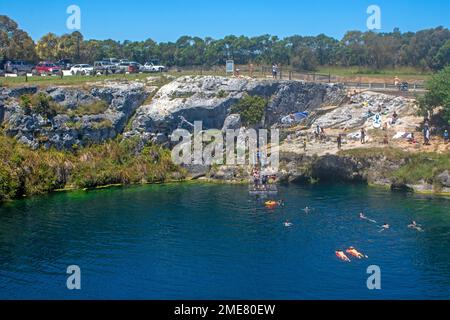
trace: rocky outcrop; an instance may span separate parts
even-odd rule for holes
[[[259,80],[240,78],[232,78],[205,76],[203,77],[182,77],[161,88],[157,93],[150,104],[142,106],[138,109],[130,131],[126,133],[127,136],[138,135],[144,137],[157,133],[162,133],[168,135],[177,128],[182,127],[190,130],[194,121],[202,121],[204,129],[220,129],[230,126],[235,127],[240,124],[236,117],[230,118],[231,109],[232,105],[239,101],[245,94],[261,96],[269,100],[268,106],[265,113],[264,126],[268,127],[280,121],[282,117],[295,112],[311,111],[325,104],[341,103],[345,96],[341,85],[308,83],[293,81]]]
[[[317,159],[317,160],[312,162],[311,169],[311,177],[318,180],[328,182],[364,182],[364,175],[362,172],[362,167],[354,160],[350,158],[345,157],[341,157],[334,155],[327,155]]]
[[[148,90],[141,83],[132,83],[130,84],[110,84],[85,90],[74,88],[47,88],[40,91],[52,97],[53,102],[59,105],[62,110],[55,116],[51,117],[33,112],[33,106],[27,110],[21,107],[18,97],[22,94],[32,94],[38,92],[35,87],[28,87],[7,91],[3,90],[3,94],[7,94],[8,102],[0,108],[0,117],[7,135],[14,137],[19,141],[35,149],[39,147],[63,149],[68,149],[94,143],[100,143],[113,138],[122,133],[127,123],[136,110],[149,95]],[[101,101],[107,104],[107,108],[98,114],[87,112],[83,115],[75,112],[79,108],[88,106]]]
[[[437,182],[443,187],[450,188],[450,175],[448,170],[444,171],[444,172],[437,176]]]
[[[363,92],[352,97],[349,102],[337,108],[318,117],[313,124],[313,126],[318,125],[324,128],[345,129],[352,129],[372,125],[372,121],[375,114],[379,111],[382,117],[383,122],[395,112],[402,118],[409,115],[414,115],[418,112],[415,107],[414,100],[405,98],[400,96],[394,96],[372,92]],[[397,125],[402,125],[401,118]]]
[[[362,183],[381,186],[389,188],[393,191],[406,192],[412,192],[432,194],[450,194],[450,175],[447,169],[440,174],[433,181],[427,181],[423,179],[413,184],[404,183],[396,178],[395,172],[408,163],[408,157],[402,158],[391,159],[382,154],[375,156],[368,153],[365,157],[356,157],[348,155],[339,155],[309,156],[292,153],[290,154],[282,154],[280,158],[281,167],[280,176],[282,182],[297,183],[309,183],[312,181],[342,183]]]

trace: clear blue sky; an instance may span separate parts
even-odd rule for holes
[[[382,12],[382,31],[392,31],[394,27],[398,27],[403,31],[412,31],[439,26],[450,27],[450,0],[277,0],[141,0],[33,0],[0,0],[0,14],[6,14],[18,22],[20,27],[28,32],[36,40],[49,31],[59,35],[70,32],[66,27],[66,8],[73,3],[81,8],[82,18],[81,31],[86,39],[142,40],[151,38],[157,41],[174,41],[183,35],[219,38],[229,34],[253,36],[264,34],[270,34],[282,37],[296,34],[305,35],[315,35],[323,33],[340,39],[347,30],[366,30],[367,7],[372,4],[380,5]]]

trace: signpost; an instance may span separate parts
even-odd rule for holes
[[[226,63],[226,72],[227,74],[230,73],[234,74],[234,60],[227,60]]]

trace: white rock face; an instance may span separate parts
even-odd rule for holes
[[[319,125],[324,128],[343,129],[352,129],[362,127],[372,127],[373,116],[381,109],[381,114],[383,122],[387,121],[392,118],[394,111],[398,114],[401,123],[402,118],[416,114],[417,110],[414,104],[414,100],[401,97],[397,97],[379,93],[369,92],[365,92],[352,97],[350,102],[320,117],[313,123],[313,127]]]
[[[307,83],[295,81],[257,80],[242,78],[231,78],[211,76],[199,76],[197,77],[182,77],[168,84],[160,89],[149,105],[141,106],[137,111],[135,119],[132,124],[132,129],[126,136],[138,135],[146,137],[150,134],[161,133],[169,134],[178,127],[189,127],[195,121],[203,121],[203,129],[222,129],[226,119],[231,113],[231,107],[242,98],[245,94],[256,95],[266,98],[269,102],[263,122],[265,126],[269,126],[280,121],[283,116],[296,112],[312,110],[328,103],[338,103],[344,99],[345,95],[344,91],[340,85]]]
[[[92,143],[101,143],[115,137],[123,131],[131,116],[151,92],[140,83],[109,83],[86,90],[78,88],[62,87],[52,87],[44,89],[39,89],[32,87],[25,87],[13,90],[3,91],[0,96],[0,122],[8,128],[4,132],[34,149],[41,147],[63,149],[70,149],[75,145],[82,146]],[[71,113],[64,112],[49,119],[40,114],[29,112],[20,106],[18,97],[23,94],[41,92],[49,95],[58,104],[67,111],[75,110],[80,106],[87,105],[101,101],[106,102],[107,108],[103,113],[79,116],[67,115]],[[3,105],[5,99],[9,102]]]

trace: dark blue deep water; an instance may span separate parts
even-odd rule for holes
[[[85,192],[63,193],[5,204],[0,207],[0,299],[297,299],[450,299],[450,199],[400,194],[362,186],[333,185],[281,187],[279,197],[284,198],[287,206],[272,211],[264,208],[262,200],[249,196],[245,186],[186,184],[175,184]],[[354,246],[368,255],[370,259],[345,263],[336,259],[334,251]],[[81,291],[69,291],[66,287],[66,267],[77,264],[81,269]],[[378,265],[381,269],[381,290],[369,291],[366,285],[368,265]],[[362,208],[370,218],[392,225],[392,229],[379,234],[377,225],[359,219],[358,214]],[[422,224],[426,231],[419,233],[406,227],[413,219]],[[314,207],[314,211],[307,216],[300,210],[306,206]],[[289,219],[294,225],[288,229],[282,224]]]

